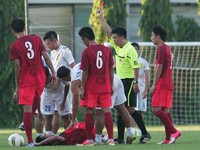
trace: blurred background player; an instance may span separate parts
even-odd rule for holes
[[[39,107],[33,108],[33,103],[39,103],[41,94],[44,88],[45,82],[46,81],[45,72],[41,56],[43,56],[46,62],[50,68],[52,73],[53,80],[55,81],[56,79],[55,71],[44,46],[39,36],[31,35],[24,35],[25,24],[23,20],[18,18],[14,18],[11,23],[12,33],[18,38],[10,47],[10,60],[13,60],[15,65],[15,75],[16,89],[14,95],[14,99],[18,99],[18,103],[23,106],[23,120],[26,134],[28,141],[28,147],[34,147],[33,143],[32,132],[32,120],[33,112]]]
[[[116,65],[116,72],[119,77],[123,83],[124,87],[124,92],[126,96],[127,100],[125,103],[125,105],[130,114],[137,124],[140,129],[142,133],[142,135],[139,143],[143,144],[150,140],[151,138],[150,134],[147,131],[142,117],[139,112],[135,110],[136,104],[136,100],[137,102],[136,96],[139,92],[138,81],[138,71],[141,66],[140,66],[137,53],[136,51],[129,41],[126,40],[126,34],[127,36],[126,29],[125,29],[121,27],[118,27],[112,30],[111,29],[109,25],[107,23],[103,16],[103,9],[98,9],[97,14],[101,23],[103,28],[107,34],[110,40],[109,41],[114,48],[116,53],[115,57]],[[119,143],[124,143],[124,131],[125,127],[122,119],[121,116],[118,116],[117,124],[118,132],[118,136],[115,140],[115,142]]]
[[[141,57],[141,52],[139,46],[139,44],[134,42],[130,44],[136,49],[136,50],[138,54],[139,58],[139,63],[141,64],[141,68],[139,68],[138,76],[138,80],[139,92],[137,95],[137,106],[136,108],[142,116],[144,120],[144,112],[148,111],[147,110],[147,92],[149,84],[149,73],[150,67],[149,69],[149,64],[145,59]],[[136,132],[139,137],[141,134],[141,130],[139,129],[138,128]]]
[[[158,143],[159,144],[173,144],[176,140],[181,134],[181,132],[176,129],[173,124],[172,117],[170,111],[172,107],[173,101],[173,83],[172,79],[173,59],[173,54],[170,47],[169,46],[165,44],[166,37],[167,35],[166,31],[163,27],[159,26],[157,26],[152,29],[151,38],[152,43],[157,46],[156,56],[155,60],[154,71],[154,76],[153,83],[150,89],[150,93],[152,96],[152,110],[154,114],[158,117],[165,127],[165,132],[166,136],[164,140]]]

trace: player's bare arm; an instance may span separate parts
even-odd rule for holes
[[[111,37],[111,33],[112,29],[111,28],[106,21],[103,16],[103,9],[98,9],[97,14],[102,25],[102,26],[106,33],[107,33],[108,37]]]
[[[70,64],[71,69],[72,68],[77,64],[74,62]]]
[[[69,86],[70,88],[69,84],[66,84],[64,90],[64,95],[63,100],[61,104],[61,107],[60,108],[62,112],[65,108],[65,104],[69,90]]]
[[[138,81],[138,78],[139,68],[134,68],[134,80],[137,81]],[[135,85],[134,83],[133,89],[136,94],[139,92],[139,88],[137,82]]]
[[[17,60],[14,60],[15,68],[15,81],[16,87],[15,91],[13,95],[13,99],[16,100],[18,100],[18,90],[19,80],[20,72],[21,68],[19,59],[15,59]]]
[[[151,88],[150,89],[150,94],[153,94],[154,91],[158,80],[159,80],[160,77],[163,69],[163,65],[162,64],[158,64],[155,68],[155,69],[154,73],[155,71],[153,83]]]
[[[84,70],[82,73],[82,79],[80,93],[80,98],[83,99],[84,99],[84,95],[86,82],[88,77],[88,70]]]
[[[72,117],[72,122],[76,122],[76,115],[78,110],[79,102],[79,94],[81,85],[81,81],[79,80],[74,80],[76,81],[72,81],[72,85],[71,89],[73,94],[73,102]]]
[[[142,94],[143,98],[146,98],[147,96],[147,92],[149,84],[150,77],[149,74],[149,70],[145,70],[145,85],[144,92]]]
[[[54,81],[58,80],[57,79],[53,65],[46,51],[43,51],[42,54],[45,61],[49,67],[50,68],[53,80]]]

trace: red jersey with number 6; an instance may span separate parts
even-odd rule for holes
[[[162,64],[163,66],[162,72],[160,77],[157,83],[156,88],[156,89],[173,90],[173,82],[172,77],[173,61],[173,55],[171,51],[171,48],[165,44],[163,44],[163,45],[157,48],[157,50],[155,62],[155,68],[158,64]]]
[[[45,72],[41,57],[43,51],[47,51],[46,50],[40,38],[40,37],[33,35],[27,35],[29,36],[24,36],[17,39],[10,47],[10,60],[14,60],[19,59],[20,63],[21,71],[20,69],[19,83],[19,87],[25,87],[43,83],[46,81]]]
[[[85,71],[88,70],[88,77],[87,82],[84,90],[90,93],[111,93],[111,89],[110,74],[110,68],[112,68],[114,64],[113,58],[112,55],[110,48],[100,44],[95,44],[97,45],[92,45],[85,49],[82,54],[81,65],[81,67],[80,68]]]

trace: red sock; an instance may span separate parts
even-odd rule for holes
[[[109,139],[113,139],[113,120],[111,112],[107,112],[104,114],[105,120],[105,126],[107,130],[108,136]]]
[[[93,114],[91,113],[87,113],[89,114],[85,114],[85,127],[87,138],[88,139],[93,139],[93,133],[94,123]]]
[[[169,119],[171,122],[172,123],[173,123],[173,119],[172,118],[171,113],[167,113],[167,115]]]
[[[26,135],[28,139],[28,143],[32,143],[33,142],[32,135],[32,113],[30,112],[24,112],[23,116],[23,120],[25,129]]]
[[[175,133],[177,131],[174,127],[168,116],[164,111],[160,110],[158,110],[155,115],[157,116],[164,125],[165,126],[166,140],[169,140],[172,133]]]

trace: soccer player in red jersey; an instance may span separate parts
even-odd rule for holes
[[[156,57],[155,61],[154,74],[154,78],[152,86],[150,89],[150,93],[152,94],[152,109],[153,113],[157,116],[164,125],[165,127],[166,138],[162,141],[157,144],[173,144],[177,138],[181,135],[181,132],[177,130],[174,126],[172,121],[172,117],[170,113],[170,109],[172,108],[173,94],[173,88],[172,73],[173,65],[172,67],[173,61],[173,55],[169,46],[165,44],[166,36],[166,31],[163,27],[159,26],[157,26],[152,29],[151,40],[153,44],[157,46]]]
[[[40,96],[43,90],[45,83],[46,79],[44,67],[41,56],[42,57],[43,56],[46,62],[50,68],[52,73],[53,80],[56,80],[56,76],[51,61],[41,40],[40,37],[33,35],[26,35],[24,34],[25,24],[23,20],[18,18],[16,18],[12,20],[11,25],[12,31],[14,35],[18,38],[10,47],[10,60],[14,61],[15,67],[15,75],[16,89],[14,95],[14,96],[18,98],[18,103],[23,106],[23,120],[27,138],[28,138],[28,147],[33,147],[32,130],[32,117],[35,111],[36,110],[32,110],[33,108],[33,104],[35,100],[40,100]],[[36,97],[34,100],[34,96]]]
[[[81,92],[80,94],[81,98],[80,105],[85,107],[86,112],[85,117],[86,130],[87,136],[87,140],[82,145],[93,145],[94,143],[92,136],[92,130],[94,125],[93,114],[93,109],[96,107],[101,107],[105,118],[105,126],[107,130],[109,139],[108,142],[109,145],[114,145],[113,134],[113,122],[112,115],[110,111],[110,106],[112,105],[111,98],[112,89],[114,73],[113,67],[114,63],[111,51],[108,47],[103,45],[95,43],[95,36],[93,30],[89,27],[84,27],[80,29],[79,34],[83,42],[87,47],[82,53],[81,66],[80,68],[83,70],[82,75]]]
[[[81,122],[78,122],[74,124],[72,128],[68,129],[67,129],[58,135],[46,135],[38,136],[36,139],[36,143],[33,144],[36,146],[54,145],[73,145],[78,144],[78,145],[82,143],[86,138],[85,123]],[[95,135],[95,130],[93,127],[92,131],[93,139]]]

